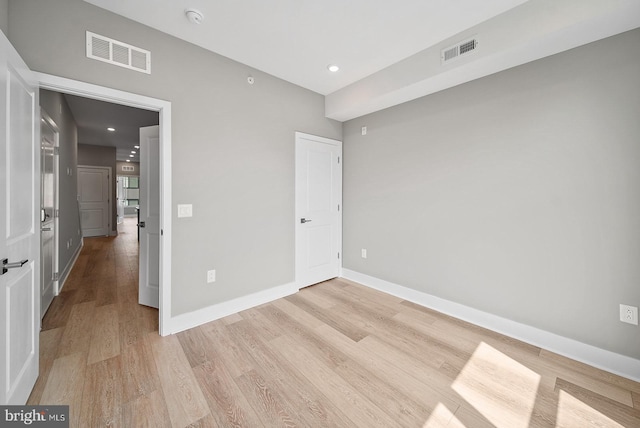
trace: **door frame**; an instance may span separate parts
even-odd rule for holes
[[[171,240],[172,236],[171,219],[172,208],[171,167],[171,131],[172,125],[171,102],[115,89],[52,75],[43,73],[34,72],[40,88],[64,93],[128,106],[158,112],[159,116],[160,136],[160,225],[162,238],[160,242],[160,290],[159,313],[159,334],[164,337],[174,331],[171,313],[171,273],[172,251]]]
[[[339,148],[339,161],[341,171],[342,169],[343,145],[342,141],[295,131],[295,141],[294,154],[295,158],[294,175],[294,226],[295,230],[294,237],[294,281],[298,290],[306,286],[301,286],[300,273],[298,270],[298,260],[300,256],[300,251],[298,247],[299,237],[299,233],[298,222],[301,215],[298,211],[298,207],[297,200],[298,192],[297,173],[298,169],[297,158],[298,145],[301,140],[311,140],[317,143],[335,146]],[[338,202],[340,207],[338,216],[337,235],[337,247],[339,254],[338,272],[337,276],[342,277],[343,255],[342,251],[343,231],[343,224],[342,220],[343,204],[342,198],[343,194],[342,186],[343,182],[342,174],[341,172],[340,194],[338,198]]]
[[[58,156],[60,131],[56,123],[46,111],[41,107],[39,107],[41,121],[42,120],[55,131],[54,152],[54,163],[53,167],[54,183],[54,212],[53,216],[54,248],[53,266],[54,276],[53,287],[54,297],[59,295],[60,291],[59,270],[59,179],[59,154]],[[42,273],[42,262],[41,265],[41,291],[44,280]],[[41,183],[40,193],[42,198],[44,190]],[[42,237],[40,243],[41,248],[40,257],[42,260]],[[41,319],[45,314],[41,313]],[[39,139],[42,141],[42,134]]]
[[[81,168],[85,169],[102,170],[106,170],[108,173],[108,186],[107,193],[108,191],[107,214],[107,234],[103,236],[112,236],[113,232],[113,227],[112,223],[113,217],[112,193],[113,189],[112,181],[114,176],[112,172],[112,168],[106,166],[84,165],[77,164],[77,176],[79,181],[80,174],[78,170]],[[82,231],[82,222],[80,225]]]

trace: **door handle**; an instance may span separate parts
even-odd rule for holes
[[[50,227],[43,227],[42,226],[41,231],[50,231],[53,229]]]
[[[310,219],[301,218],[300,222],[303,224],[309,222],[313,221]]]
[[[144,221],[142,221],[138,223],[138,226],[141,228],[145,228],[146,225]]]
[[[3,275],[8,272],[8,269],[15,268],[19,268],[21,267],[28,262],[28,259],[25,259],[18,262],[8,263],[8,259],[4,258],[6,259],[2,259],[2,268],[0,272],[0,275]]]

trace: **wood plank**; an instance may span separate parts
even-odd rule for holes
[[[56,358],[51,368],[40,402],[41,404],[54,405],[70,405],[70,418],[71,426],[82,426],[80,423],[80,412],[82,400],[82,396],[85,379],[86,361],[86,353],[80,352]]]
[[[94,302],[87,302],[83,303],[76,303],[72,309],[58,348],[58,356],[63,356],[81,352],[88,353],[93,327],[93,322],[95,310]]]
[[[616,401],[560,378],[556,382],[556,391],[562,391],[574,398],[563,400],[561,395],[558,406],[559,406],[558,414],[567,415],[567,419],[573,421],[578,426],[588,426],[588,424],[597,424],[594,426],[604,426],[613,425],[612,422],[616,423],[623,427],[640,427],[640,410],[635,409],[631,406],[624,405]]]
[[[112,305],[100,306],[95,309],[93,326],[88,356],[88,364],[92,364],[96,362],[111,358],[120,354],[120,346],[118,312],[117,304],[110,304]]]
[[[229,374],[223,365],[208,361],[192,369],[212,412],[212,418],[216,422],[210,426],[258,427],[263,426],[261,420],[250,405],[236,383]]]
[[[354,426],[373,427],[389,427],[398,425],[395,421],[359,392],[339,375],[334,372],[309,351],[299,344],[299,342],[288,336],[282,336],[271,342],[276,345],[275,350],[293,366],[297,368],[304,376],[322,392],[333,405],[341,411],[352,421]]]
[[[177,338],[173,336],[161,337],[154,333],[149,333],[152,350],[164,395],[171,398],[166,400],[170,419],[173,426],[184,426],[192,423],[206,416],[209,412],[207,404],[197,382],[187,359]]]
[[[113,358],[96,362],[98,363],[88,365],[86,369],[86,377],[83,390],[80,420],[79,426],[88,426],[95,427],[102,426],[117,427],[122,426],[122,406],[123,402],[122,385],[122,373],[121,358],[118,356]]]
[[[142,395],[135,399],[126,403],[123,407],[122,414],[123,427],[158,428],[171,428],[171,423],[166,404],[165,399],[161,390],[156,390],[146,394]]]
[[[349,317],[332,316],[328,314],[320,307],[296,295],[292,295],[285,298],[285,299],[299,307],[322,322],[331,326],[353,340],[358,341],[362,339],[368,335],[368,333],[362,329],[357,327],[348,321]]]
[[[40,402],[56,355],[57,355],[57,348],[63,332],[63,327],[59,328],[42,331],[40,334],[40,347],[39,370],[39,375],[35,385],[26,404],[33,405]]]
[[[53,300],[42,321],[42,331],[63,327],[67,324],[71,311],[72,307],[75,302],[75,298],[76,290],[71,290],[62,292]]]
[[[257,371],[274,385],[280,391],[283,398],[295,408],[303,426],[348,426],[350,421],[341,411],[326,405],[328,400],[314,385],[310,384],[303,375],[290,364],[273,351],[271,346],[261,334],[260,330],[251,320],[234,323],[229,329],[238,343],[252,358]],[[264,318],[260,322],[271,323],[268,319]]]
[[[261,414],[264,422],[266,426],[275,426],[290,427],[303,426],[297,418],[297,413],[268,381],[255,370],[252,370],[236,379],[236,382],[252,408]]]
[[[196,327],[179,333],[176,335],[189,362],[191,367],[196,367],[212,359],[214,354],[210,352],[212,349],[209,345],[207,337],[200,328]]]
[[[123,347],[121,355],[123,377],[123,401],[127,402],[152,393],[161,389],[159,377],[149,339],[145,337],[131,345]]]

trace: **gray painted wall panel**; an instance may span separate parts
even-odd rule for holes
[[[618,321],[620,302],[640,307],[640,82],[640,56],[630,54],[640,42],[640,30],[636,30],[344,123],[344,267],[635,358],[640,358],[639,328]],[[360,258],[360,249],[368,249],[368,259]],[[366,136],[359,135],[362,125],[369,128]]]
[[[77,197],[77,160],[78,156],[77,143],[77,127],[67,103],[63,96],[59,93],[46,90],[40,90],[40,105],[54,121],[59,129],[59,208],[60,212],[59,223],[59,267],[60,273],[64,272],[81,243],[81,238]],[[69,239],[73,239],[71,247],[67,250],[66,243]],[[66,173],[70,168],[70,174]]]
[[[300,131],[341,140],[342,124],[324,118],[324,97],[123,18],[79,0],[22,0],[10,2],[11,25],[9,38],[31,69],[172,101],[173,114],[172,133],[172,183],[174,204],[193,204],[194,218],[178,219],[174,208],[172,246],[172,315],[178,315],[294,281],[294,131]],[[85,30],[91,31],[152,51],[151,76],[85,58]],[[213,285],[205,283],[207,269],[217,269],[217,282]],[[255,85],[247,85],[247,75],[255,77]]]

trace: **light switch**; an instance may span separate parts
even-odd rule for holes
[[[188,217],[193,217],[192,204],[179,204],[178,207],[178,216],[179,218]]]

